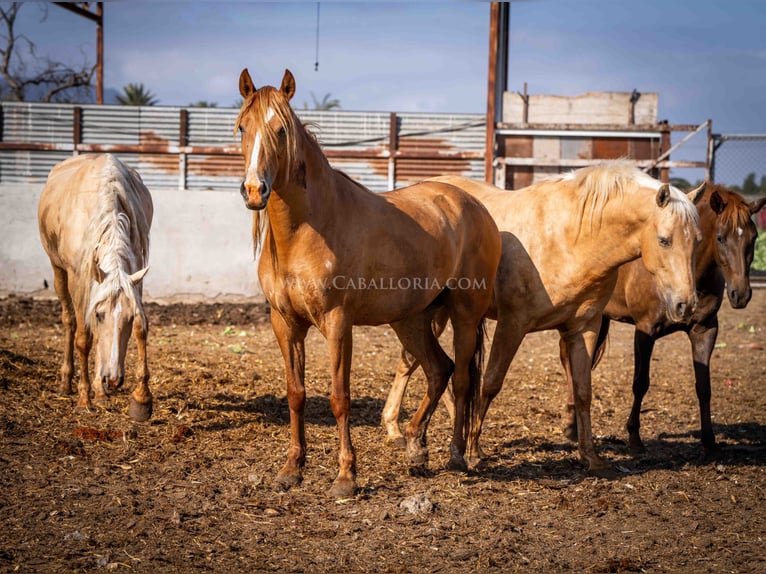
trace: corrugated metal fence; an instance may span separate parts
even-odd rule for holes
[[[43,183],[51,167],[75,153],[110,151],[137,169],[149,187],[205,190],[237,189],[244,170],[237,137],[232,133],[238,110],[217,108],[142,107],[1,102],[0,183]],[[301,120],[310,124],[331,163],[373,191],[381,191],[406,185],[434,175],[458,174],[479,179],[484,177],[485,117],[480,114],[439,114],[296,110]]]

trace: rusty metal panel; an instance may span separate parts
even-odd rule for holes
[[[213,155],[191,155],[187,157],[186,172],[187,189],[204,190],[222,189],[234,191],[238,190],[244,174],[244,159],[239,155],[235,156]]]
[[[593,147],[592,138],[586,137],[561,137],[561,153],[560,157],[563,159],[593,159]]]
[[[629,152],[629,142],[628,138],[593,137],[593,159],[617,159],[627,157]]]
[[[328,111],[296,110],[296,113],[309,131],[313,133],[323,148],[337,150],[384,150],[388,148],[390,114],[377,112]]]
[[[239,109],[231,108],[188,108],[188,145],[197,146],[212,146],[219,145],[226,146],[239,145],[239,135],[234,133],[234,128]]]
[[[151,106],[87,105],[82,107],[82,143],[91,144],[164,144],[179,145],[180,107]]]
[[[332,167],[341,171],[373,192],[382,192],[389,190],[387,173],[388,173],[388,159],[372,159],[366,160],[335,158],[331,162]]]
[[[38,183],[42,186],[52,168],[58,163],[72,156],[71,152],[61,151],[42,151],[2,150],[0,154],[0,182],[5,183]]]
[[[505,157],[532,157],[533,143],[533,138],[529,136],[507,136],[504,138],[505,152]]]
[[[24,142],[59,143],[68,143],[72,141],[73,125],[73,106],[69,104],[50,104],[15,102],[2,102],[2,141]]]

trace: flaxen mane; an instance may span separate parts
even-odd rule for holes
[[[581,230],[586,221],[591,231],[600,224],[601,215],[610,198],[634,191],[637,187],[644,187],[657,191],[663,183],[648,175],[631,164],[623,161],[616,161],[578,169],[560,177],[560,181],[570,181],[580,192],[578,221]],[[670,185],[670,201],[668,206],[674,213],[680,216],[685,225],[690,224],[698,225],[698,214],[692,203],[686,201],[683,192]]]
[[[139,176],[133,171],[108,157],[99,181],[97,213],[85,233],[86,239],[85,244],[94,246],[92,252],[81,259],[80,277],[97,278],[101,280],[82,290],[82,308],[87,309],[85,318],[87,326],[92,327],[93,310],[98,303],[114,297],[121,291],[127,295],[136,314],[144,321],[141,299],[136,292],[136,287],[130,279],[130,274],[146,266],[148,261],[149,241],[149,223],[139,207],[133,205],[126,192],[126,188],[132,188]]]

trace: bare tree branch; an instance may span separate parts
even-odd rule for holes
[[[15,28],[17,15],[24,2],[12,2],[10,6],[0,5],[0,23],[5,28],[0,35],[0,74],[8,87],[0,89],[1,98],[24,101],[28,98],[27,88],[34,86],[42,86],[46,89],[43,95],[36,99],[46,102],[57,101],[82,101],[86,96],[85,88],[89,88],[97,65],[90,66],[85,55],[82,66],[78,68],[37,55],[35,44],[23,35],[17,35]],[[47,16],[47,7],[43,5],[43,21]]]

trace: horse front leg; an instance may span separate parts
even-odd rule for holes
[[[153,409],[153,398],[148,384],[149,380],[149,374],[147,352],[148,324],[140,317],[134,322],[133,329],[133,334],[137,343],[138,367],[138,371],[137,375],[138,381],[137,385],[130,397],[129,406],[129,416],[137,422],[143,422],[147,420],[151,417]]]
[[[466,454],[468,465],[474,467],[479,464],[484,455],[479,442],[484,419],[491,403],[500,391],[511,363],[525,334],[508,313],[499,316],[492,342],[489,357],[481,386],[481,392],[478,400],[474,403],[468,424]]]
[[[634,335],[634,375],[632,388],[633,400],[631,411],[626,426],[629,436],[629,448],[634,455],[644,453],[646,449],[640,436],[640,414],[643,399],[650,386],[650,365],[655,339],[652,335],[636,328]]]
[[[78,386],[78,399],[76,409],[82,411],[89,411],[92,406],[90,397],[91,383],[89,373],[89,356],[93,339],[91,334],[84,324],[84,318],[78,315],[75,339],[75,345],[79,358],[81,371]]]
[[[578,440],[574,396],[572,373],[566,342],[563,336],[560,336],[559,343],[560,359],[565,375],[565,382],[567,393],[566,407],[562,419],[562,432],[567,439],[575,443]]]
[[[72,381],[74,373],[74,348],[76,321],[70,293],[68,287],[67,272],[61,268],[53,266],[54,278],[54,287],[61,305],[61,317],[64,330],[64,355],[60,371],[59,393],[67,395],[72,394]]]
[[[601,320],[599,315],[595,320],[590,321],[584,330],[565,334],[566,345],[571,367],[575,408],[575,415],[577,422],[578,445],[580,456],[588,465],[588,471],[591,475],[610,477],[614,474],[611,464],[597,454],[593,443],[590,411],[592,398],[592,384],[591,373],[597,338],[598,328]]]
[[[695,377],[695,388],[699,404],[701,431],[701,440],[704,447],[710,451],[716,448],[715,436],[712,428],[710,404],[711,400],[710,361],[716,342],[718,330],[718,321],[716,315],[707,325],[699,324],[694,325],[688,333],[692,345],[693,361]]]
[[[302,474],[305,463],[306,449],[305,426],[304,412],[305,408],[305,388],[304,384],[305,364],[305,338],[309,326],[294,321],[288,322],[279,312],[272,308],[271,313],[272,327],[281,350],[285,364],[286,374],[287,395],[290,417],[290,443],[285,464],[276,477],[276,484],[283,489],[288,489],[301,483],[303,478]]]
[[[353,342],[351,325],[345,325],[344,319],[339,316],[327,330],[327,338],[329,349],[331,376],[331,395],[330,400],[331,408],[337,423],[339,440],[339,472],[329,491],[329,495],[338,498],[347,498],[353,496],[356,491],[356,456],[351,439],[349,419],[351,406],[350,383],[351,362]]]

